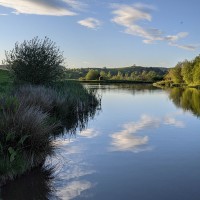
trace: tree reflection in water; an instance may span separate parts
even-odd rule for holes
[[[9,182],[6,186],[2,187],[0,199],[7,200],[35,200],[46,200],[53,196],[53,192],[54,190],[52,186],[52,182],[53,178],[52,174],[52,169],[45,169],[41,167],[31,171],[31,172],[19,178],[14,181]]]
[[[185,88],[187,89],[179,88],[174,88],[169,90],[169,97],[177,107],[182,108],[183,110],[192,112],[195,116],[199,117],[200,115],[200,90],[198,90],[194,88]]]

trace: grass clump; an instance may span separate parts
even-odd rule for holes
[[[28,170],[32,169],[40,164],[45,160],[46,156],[53,154],[52,138],[52,134],[56,128],[57,128],[58,124],[49,124],[49,115],[41,110],[40,107],[34,106],[30,106],[21,101],[14,96],[10,97],[0,99],[0,131],[1,129],[0,138],[0,171],[1,179],[0,181],[2,185],[7,179],[12,179]]]

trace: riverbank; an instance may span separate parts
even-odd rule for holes
[[[171,81],[161,81],[159,82],[153,83],[153,86],[161,88],[172,88],[176,87],[181,88],[193,88],[200,89],[200,85],[196,84],[190,85],[183,83],[174,83]]]
[[[55,146],[53,144],[54,137],[58,134],[69,132],[72,133],[78,128],[83,129],[88,119],[94,116],[96,110],[100,105],[100,98],[90,91],[83,87],[80,83],[72,81],[65,81],[57,82],[51,86],[22,85],[15,87],[12,83],[12,79],[7,72],[1,70],[0,73],[1,90],[0,105],[0,128],[1,132],[0,143],[0,185],[5,184],[8,180],[13,180],[39,166],[42,166],[47,156],[53,155]]]
[[[151,81],[139,81],[123,80],[81,80],[75,79],[73,80],[78,82],[85,83],[97,83],[112,84],[117,83],[132,84],[153,84],[153,82]]]

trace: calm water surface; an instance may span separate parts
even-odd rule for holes
[[[53,178],[50,179],[48,172],[36,171],[32,172],[30,176],[25,176],[3,188],[1,192],[3,200],[56,199],[71,200],[69,199],[121,200],[200,200],[200,122],[198,117],[200,114],[200,92],[194,89],[184,90],[179,89],[167,90],[156,89],[151,86],[127,85],[88,85],[86,86],[97,90],[102,97],[102,110],[97,113],[94,119],[89,121],[87,128],[81,132],[77,131],[76,135],[66,135],[59,138],[55,141],[57,148],[55,157],[47,160],[47,164],[54,167]]]

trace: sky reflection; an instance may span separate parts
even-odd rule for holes
[[[159,123],[159,119],[156,119],[146,115],[144,115],[140,117],[142,118],[137,122],[133,122],[129,123],[123,125],[123,129],[122,130],[111,135],[112,140],[111,143],[111,150],[114,151],[128,151],[137,152],[143,149],[142,147],[148,143],[149,139],[149,137],[147,136],[139,136],[135,134],[138,133],[140,131],[150,128],[158,127]]]
[[[96,173],[88,163],[84,159],[83,155],[86,150],[85,146],[76,143],[78,140],[79,136],[88,138],[92,138],[97,136],[97,132],[92,129],[87,129],[79,133],[78,133],[76,137],[72,137],[68,136],[69,138],[66,137],[65,139],[59,138],[55,141],[57,148],[56,155],[48,161],[52,164],[51,165],[55,166],[55,173],[54,186],[56,189],[56,195],[58,199],[67,200],[73,199],[83,195],[89,192],[87,191],[96,185],[96,184],[84,179],[86,175],[87,176]]]
[[[137,122],[132,122],[122,125],[122,130],[118,132],[116,132],[110,135],[111,139],[111,151],[130,151],[135,153],[143,151],[152,150],[152,147],[148,146],[149,138],[149,136],[137,135],[135,134],[144,133],[144,131],[149,131],[153,132],[155,128],[158,128],[162,125],[168,125],[173,126],[179,128],[184,128],[185,124],[181,121],[177,120],[171,113],[171,115],[167,115],[162,118],[159,118],[146,115],[142,115],[139,121]]]

